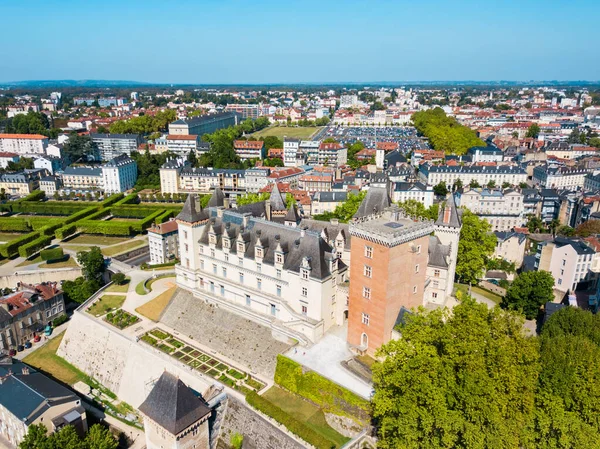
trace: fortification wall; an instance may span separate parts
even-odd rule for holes
[[[72,268],[70,269],[44,270],[18,270],[13,274],[0,276],[0,288],[15,288],[18,282],[35,285],[44,282],[59,282],[63,280],[74,280],[81,276],[81,268]]]
[[[136,408],[145,400],[155,382],[165,370],[177,376],[187,385],[204,395],[212,383],[208,378],[200,377],[199,373],[163,354],[142,342],[136,342],[133,337],[124,336],[111,326],[101,322],[81,311],[75,311],[57,354],[93,378],[116,394],[119,398]]]

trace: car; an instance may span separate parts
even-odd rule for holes
[[[14,349],[10,349],[9,352],[9,356],[11,356],[11,357],[16,355],[17,353],[18,352]]]
[[[25,349],[23,345],[18,345],[17,348],[17,352],[21,352]]]
[[[28,349],[32,347],[32,343],[29,341],[27,341],[24,346],[26,350],[27,349]]]
[[[35,335],[33,340],[35,344],[36,343],[38,342],[42,339],[41,338],[39,335]]]

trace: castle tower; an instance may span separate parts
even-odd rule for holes
[[[446,287],[446,297],[449,297],[452,293],[456,268],[459,240],[462,227],[462,212],[457,208],[455,200],[454,193],[451,193],[446,203],[444,208],[439,211],[438,218],[435,223],[435,234],[443,245],[447,245],[451,247],[450,256],[450,260],[448,264],[448,281]]]
[[[191,389],[184,384],[179,378],[165,371],[161,376],[144,402],[139,409],[144,419],[144,428],[147,449],[209,449],[209,429],[208,420],[211,414],[211,410],[202,399],[196,396]]]
[[[183,286],[192,289],[196,288],[196,271],[200,266],[200,254],[193,249],[197,246],[194,243],[200,239],[204,226],[208,223],[209,217],[208,211],[202,208],[197,194],[189,194],[182,210],[176,217],[178,225],[179,248],[180,264],[176,266],[177,282]]]

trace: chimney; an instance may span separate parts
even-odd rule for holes
[[[443,221],[444,224],[448,224],[450,223],[451,213],[451,207],[448,205],[446,205],[444,210]]]
[[[330,218],[330,224],[335,225],[335,226],[339,225],[339,219],[337,218]]]
[[[30,372],[29,367],[25,366],[22,369],[22,375],[26,376],[30,374]]]

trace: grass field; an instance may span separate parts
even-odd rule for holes
[[[126,281],[121,285],[113,284],[105,289],[104,291],[106,292],[123,293],[127,293],[129,288],[130,280],[131,279],[126,279]]]
[[[60,357],[55,354],[64,336],[64,332],[57,336],[40,348],[33,352],[23,359],[23,362],[28,364],[38,369],[67,384],[72,385],[79,381],[87,382],[89,380],[88,376]]]
[[[106,257],[112,256],[134,249],[144,246],[148,244],[146,240],[135,239],[137,240],[131,240],[125,243],[111,247],[103,248],[102,252]]]
[[[493,293],[476,286],[472,286],[471,291],[487,298],[493,301],[497,304],[500,304],[502,297]],[[454,283],[455,291],[461,291],[465,295],[467,295],[469,290],[469,286],[464,284]]]
[[[127,296],[121,295],[110,295],[104,295],[89,308],[87,312],[97,317],[102,316],[109,311],[114,310],[122,306]]]
[[[261,130],[252,134],[251,136],[257,138],[271,136],[275,136],[282,139],[285,136],[292,138],[308,139],[319,130],[323,127],[291,127],[277,126],[273,126]]]
[[[0,242],[5,243],[16,238],[25,234],[26,233],[0,233]]]
[[[274,386],[267,391],[262,396],[290,415],[303,422],[315,431],[336,444],[336,447],[341,447],[350,439],[345,437],[329,426],[326,421],[323,411],[315,405],[278,387]]]
[[[40,255],[39,255],[32,258],[29,258],[18,264],[17,267],[21,267],[30,265],[38,263],[44,262],[41,257]]]
[[[92,245],[105,246],[112,245],[129,241],[130,239],[126,238],[106,236],[94,235],[78,235],[64,244],[72,245]]]
[[[147,303],[137,308],[136,311],[137,312],[149,319],[156,322],[159,320],[161,314],[168,304],[176,290],[176,287],[172,287],[155,298]]]
[[[75,259],[67,255],[66,254],[67,259],[62,261],[53,263],[49,263],[45,262],[39,265],[39,268],[48,268],[46,269],[58,268],[77,267],[79,266],[75,260]]]

